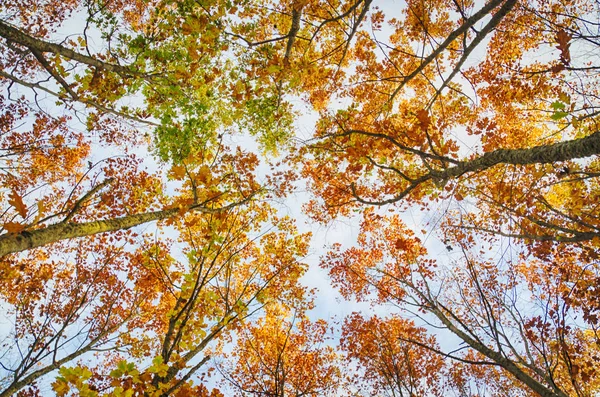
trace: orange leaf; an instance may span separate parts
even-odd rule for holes
[[[27,208],[23,202],[22,198],[13,190],[10,194],[9,197],[8,203],[14,207],[21,216],[22,218],[26,218],[27,214]]]
[[[175,180],[181,180],[185,177],[186,173],[186,170],[184,166],[178,165],[174,165],[171,169],[169,173]]]
[[[428,128],[431,123],[431,119],[430,118],[427,110],[421,109],[423,110],[418,110],[416,113],[416,118],[417,116],[419,126],[422,131],[427,131]]]
[[[15,234],[19,233],[24,230],[25,227],[26,226],[17,222],[8,222],[4,223],[3,228],[10,233],[15,233]]]
[[[212,175],[211,171],[209,167],[205,165],[203,165],[198,172],[197,177],[198,181],[206,185],[210,184],[210,183],[212,179]]]

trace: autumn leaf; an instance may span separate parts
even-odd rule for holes
[[[203,165],[200,169],[197,174],[197,177],[198,181],[205,185],[211,184],[210,183],[212,179],[212,173],[209,167],[205,165]]]
[[[41,200],[37,202],[37,213],[35,217],[34,222],[35,223],[39,222],[44,216],[45,212],[45,204],[43,200]]]
[[[394,244],[394,247],[398,250],[402,250],[400,251],[407,250],[409,246],[409,244],[406,239],[401,238],[397,238]]]
[[[562,63],[567,67],[570,63],[571,59],[570,52],[570,43],[572,36],[563,29],[560,29],[557,33],[555,37],[556,42],[558,43],[557,47],[560,51],[560,59]]]
[[[181,165],[174,165],[169,172],[169,174],[173,179],[178,180],[182,180],[186,175],[186,170],[185,166]]]
[[[419,128],[424,132],[426,132],[428,128],[431,123],[431,120],[428,111],[424,109],[423,109],[416,111],[416,115],[418,122]]]
[[[55,382],[52,383],[52,388],[56,393],[56,395],[60,397],[64,396],[69,392],[70,388],[70,387],[68,383],[64,378],[60,377],[58,377]]]
[[[21,195],[20,197],[16,191],[12,190],[10,194],[9,193],[9,198],[8,203],[14,207],[21,216],[22,218],[26,218],[27,216],[28,211],[26,206],[23,201]]]
[[[17,222],[7,222],[3,224],[3,228],[10,233],[12,233],[17,234],[21,232],[25,229],[25,225]]]

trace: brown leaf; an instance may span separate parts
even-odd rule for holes
[[[555,38],[558,44],[557,47],[561,52],[560,57],[561,62],[565,65],[569,65],[571,60],[570,55],[570,43],[569,43],[572,38],[572,36],[563,29],[560,29],[556,35]]]
[[[397,250],[403,250],[401,251],[407,250],[408,246],[408,245],[406,241],[407,240],[401,239],[400,238],[396,240],[394,245]]]

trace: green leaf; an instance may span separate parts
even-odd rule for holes
[[[551,115],[551,119],[556,121],[561,119],[569,115],[568,114],[567,112],[560,111],[556,111],[555,113]]]
[[[556,101],[551,104],[552,109],[557,110],[565,109],[566,106],[567,105],[559,101]]]
[[[121,370],[117,369],[113,370],[112,370],[109,375],[113,378],[120,378],[123,374],[123,372]]]

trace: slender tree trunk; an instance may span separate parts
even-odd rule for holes
[[[63,365],[71,361],[92,350],[98,341],[108,334],[108,332],[104,332],[99,336],[90,341],[86,346],[76,350],[76,351],[44,367],[33,372],[21,379],[12,383],[5,389],[0,391],[0,397],[7,397],[12,396],[24,387],[31,384],[41,377],[59,368]]]
[[[586,137],[567,141],[521,149],[498,149],[469,160],[461,161],[428,154],[402,145],[387,135],[359,130],[348,130],[339,136],[356,134],[388,140],[402,151],[411,152],[418,156],[448,163],[451,161],[453,165],[444,169],[431,169],[419,177],[409,180],[409,185],[389,199],[379,200],[368,200],[359,196],[353,183],[349,187],[352,194],[357,201],[364,204],[380,206],[398,202],[407,196],[420,185],[429,181],[433,181],[439,186],[443,186],[448,180],[459,177],[467,173],[483,171],[499,164],[525,165],[536,164],[545,164],[589,157],[600,154],[600,130]]]
[[[123,230],[152,221],[162,220],[175,215],[179,212],[178,208],[132,215],[117,218],[79,223],[68,222],[55,224],[40,229],[18,233],[8,233],[0,236],[0,257],[4,256],[11,253],[19,252],[64,240],[74,238],[87,236],[95,234],[119,230]]]
[[[62,222],[39,229],[17,233],[7,233],[0,236],[0,257],[13,253],[19,252],[64,240],[119,230],[125,230],[149,222],[163,220],[175,216],[180,213],[190,211],[196,211],[204,213],[218,213],[226,211],[236,206],[245,204],[252,199],[253,194],[244,199],[220,208],[209,208],[199,205],[193,205],[183,209],[175,208],[126,216],[117,218],[79,223],[69,222]]]
[[[498,352],[481,343],[468,335],[452,323],[437,305],[435,301],[429,301],[427,310],[431,312],[443,323],[446,328],[456,335],[471,347],[496,363],[501,367],[523,383],[533,391],[542,397],[568,397],[567,394],[558,389],[554,390],[547,387],[532,377],[512,361],[508,359]],[[424,295],[419,293],[423,297]]]
[[[586,137],[547,145],[536,146],[531,148],[519,149],[499,149],[485,154],[472,160],[462,162],[457,165],[442,171],[432,171],[431,174],[434,178],[447,179],[459,176],[468,172],[475,172],[484,170],[498,164],[528,165],[529,164],[545,164],[587,157],[600,154],[600,130]]]
[[[113,72],[123,76],[135,76],[142,77],[141,74],[129,69],[128,67],[101,61],[95,58],[79,53],[61,45],[38,39],[12,26],[4,21],[0,20],[0,37],[4,37],[7,41],[11,41],[26,47],[33,51],[34,50],[43,53],[47,52],[57,54],[69,59],[97,68]]]

